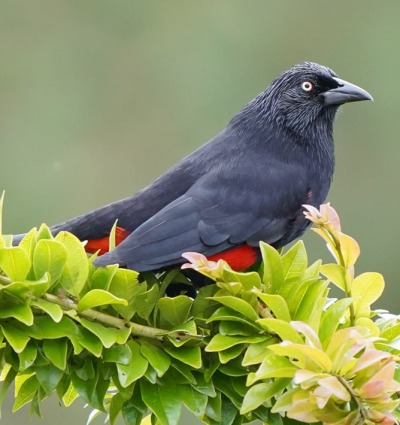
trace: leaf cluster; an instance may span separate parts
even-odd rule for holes
[[[334,257],[334,263],[322,265],[320,261],[309,265],[305,248],[301,240],[284,253],[261,243],[262,263],[258,269],[244,273],[235,272],[224,262],[210,262],[199,254],[186,253],[190,263],[185,266],[205,275],[216,282],[199,290],[194,298],[183,293],[173,297],[167,296],[169,285],[180,284],[185,289],[192,284],[179,270],[139,275],[135,272],[114,266],[95,268],[77,237],[63,231],[54,238],[46,226],[30,231],[17,247],[13,247],[9,237],[0,236],[0,345],[1,379],[0,402],[11,384],[15,383],[14,411],[29,403],[33,412],[39,415],[42,400],[55,393],[66,407],[80,396],[94,409],[90,419],[106,412],[112,425],[120,415],[129,424],[140,424],[144,421],[166,425],[178,424],[183,405],[205,424],[237,425],[258,419],[269,424],[286,423],[286,417],[302,422],[320,422],[328,424],[394,423],[397,417],[398,365],[400,322],[396,316],[378,314],[370,307],[383,291],[383,277],[375,272],[355,276],[354,265],[359,254],[359,247],[353,239],[341,232],[339,219],[332,208],[326,205],[319,210],[308,207],[308,218],[315,223]],[[341,299],[329,299],[330,282],[344,291]]]

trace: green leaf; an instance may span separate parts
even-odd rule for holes
[[[54,340],[45,340],[43,343],[43,352],[44,354],[52,364],[62,371],[66,369],[67,364],[68,344],[65,338]]]
[[[58,241],[54,240],[40,239],[35,248],[33,259],[33,267],[36,278],[41,278],[47,271],[50,275],[52,284],[54,284],[60,277],[64,269],[67,259],[67,252],[64,246]]]
[[[123,397],[118,393],[116,393],[112,398],[109,407],[109,420],[111,425],[115,425],[117,419],[122,410],[122,407],[125,401],[126,401],[124,397]]]
[[[144,358],[140,352],[140,348],[139,344],[131,340],[128,344],[132,354],[131,364],[125,365],[117,363],[118,375],[119,382],[122,387],[127,387],[134,382],[141,378],[145,373],[147,369],[148,365],[148,360]]]
[[[196,369],[201,368],[202,362],[201,351],[199,347],[187,347],[183,346],[178,348],[174,347],[166,347],[164,348],[167,353],[174,358]]]
[[[110,265],[106,267],[97,268],[94,272],[90,278],[89,282],[89,286],[91,290],[98,289],[106,291],[109,291],[109,287],[111,282],[115,275],[118,269],[118,264],[113,264],[115,265]]]
[[[47,395],[51,395],[57,386],[63,376],[63,371],[56,367],[51,364],[44,366],[35,368],[35,373],[38,380],[41,386]]]
[[[212,299],[218,302],[233,310],[238,312],[251,321],[256,321],[259,317],[252,306],[248,303],[242,299],[232,296],[217,296]]]
[[[79,343],[91,353],[95,356],[99,358],[102,354],[103,346],[101,342],[98,337],[84,328],[83,327],[79,329],[79,331],[80,336],[77,338]]]
[[[216,321],[221,321],[238,322],[247,325],[251,326],[258,331],[258,326],[253,323],[246,318],[243,317],[243,315],[227,307],[221,307],[216,310],[206,322],[206,323],[210,323]]]
[[[43,224],[39,227],[37,234],[37,240],[52,240],[54,239],[51,233],[50,229],[47,225]]]
[[[8,390],[13,383],[17,375],[17,371],[12,368],[11,367],[11,366],[6,364],[2,369],[1,373],[2,373],[1,381],[2,381],[1,385],[0,386],[0,407],[2,406],[5,396]],[[1,214],[0,216],[0,221],[1,219]]]
[[[351,277],[347,269],[341,265],[332,263],[333,264],[324,264],[320,266],[320,272],[328,279],[340,289],[346,292],[348,283],[351,282]]]
[[[128,345],[124,344],[125,345],[114,345],[108,349],[103,350],[103,355],[102,357],[104,362],[119,363],[126,365],[130,364],[132,359],[132,353]]]
[[[125,423],[131,425],[146,425],[142,421],[144,414],[143,410],[145,411],[148,409],[142,409],[141,406],[143,403],[141,399],[141,394],[133,395],[132,398],[124,402],[122,408],[122,413]],[[138,407],[138,403],[141,405]]]
[[[81,397],[92,407],[99,410],[104,411],[104,400],[105,394],[109,386],[109,379],[104,379],[100,370],[94,373],[94,378],[85,380],[80,378],[75,372],[74,370],[71,374],[73,384],[75,388],[78,392]]]
[[[33,258],[34,250],[36,246],[37,242],[37,230],[38,229],[34,228],[28,232],[23,238],[19,244],[19,247],[24,249],[28,256],[32,261]]]
[[[141,380],[140,383],[141,392],[143,401],[148,407],[157,417],[161,424],[166,425],[177,425],[181,414],[182,402],[176,395],[178,394],[178,389],[174,380],[164,376],[162,385],[156,384],[154,385],[145,380]]]
[[[310,325],[317,332],[318,332],[320,321],[320,317],[322,313],[322,309],[326,302],[328,282],[324,281],[315,281],[309,283],[307,288],[300,302],[296,311],[292,316],[295,321],[302,321]]]
[[[17,353],[21,353],[26,347],[30,339],[29,336],[11,324],[2,322],[1,326],[4,336],[7,340],[13,349]]]
[[[96,322],[88,320],[84,318],[80,318],[80,321],[83,326],[99,338],[102,343],[104,347],[109,348],[115,344],[118,336],[119,330],[114,328],[108,327]]]
[[[245,290],[251,290],[254,288],[261,288],[261,282],[260,275],[255,272],[243,272],[241,273],[230,270],[224,269],[222,278],[224,282],[240,282]]]
[[[150,289],[142,293],[136,295],[136,297],[132,300],[132,304],[134,309],[141,318],[148,320],[149,316],[153,311],[156,304],[159,298],[159,286],[155,283]]]
[[[288,306],[285,300],[281,295],[275,294],[270,294],[260,293],[256,295],[262,300],[265,305],[273,314],[275,318],[289,322],[291,318]]]
[[[137,294],[145,292],[144,285],[140,285],[137,279],[138,273],[128,269],[117,269],[109,285],[109,290],[111,293],[119,298],[124,299],[128,302],[127,306],[117,304],[112,306],[124,319],[129,320],[135,315],[134,300]]]
[[[80,335],[78,326],[69,317],[63,316],[60,322],[54,322],[51,317],[44,315],[40,316],[36,316],[33,325],[28,327],[24,328],[24,330],[27,334],[33,338],[38,339],[56,339],[64,337],[79,337]]]
[[[280,378],[282,379],[277,379],[270,383],[261,383],[253,386],[249,390],[245,396],[243,402],[240,412],[243,415],[255,409],[261,405],[266,402],[275,395],[281,391],[290,383],[291,379]]]
[[[220,334],[225,335],[237,335],[250,336],[255,334],[259,334],[260,327],[252,326],[247,323],[243,323],[236,321],[222,321],[219,326],[219,330]]]
[[[28,255],[24,249],[20,247],[13,247],[9,248],[4,248],[0,249],[0,267],[3,271],[11,280],[16,281],[20,281],[25,279],[28,274],[31,267],[31,263],[30,259]]]
[[[264,359],[269,345],[277,342],[276,338],[269,336],[262,341],[258,343],[250,344],[246,351],[242,363],[244,367],[248,366],[261,363]]]
[[[270,318],[266,318],[264,319],[260,319],[256,322],[259,324],[265,329],[270,332],[279,336],[282,341],[290,341],[296,343],[302,343],[303,340],[299,333],[291,326],[291,324],[283,320],[276,319]]]
[[[24,281],[25,284],[28,284],[30,292],[36,297],[40,297],[44,295],[48,290],[50,286],[50,277],[49,273],[45,273],[40,279],[33,281]]]
[[[369,317],[371,304],[375,302],[382,294],[384,287],[384,280],[382,274],[371,272],[367,272],[356,277],[353,281],[351,288],[351,295],[355,298],[354,305],[355,313],[356,317]]]
[[[344,261],[344,264],[347,268],[353,266],[357,260],[360,254],[360,248],[357,242],[353,238],[348,235],[341,233],[340,236],[340,249],[342,253]]]
[[[299,278],[307,268],[308,260],[306,251],[304,245],[303,241],[300,240],[294,245],[281,257],[283,273],[285,281]]]
[[[218,392],[215,397],[209,397],[208,399],[208,403],[206,407],[206,413],[207,417],[213,420],[213,425],[216,424],[214,425],[220,424],[221,420],[221,407],[222,409],[221,400],[221,394],[222,393]]]
[[[318,279],[320,274],[320,267],[322,262],[321,260],[317,260],[308,267],[303,273],[301,277],[302,281],[313,280]]]
[[[63,312],[62,308],[58,305],[51,302],[40,299],[36,300],[32,300],[31,302],[31,306],[33,306],[41,310],[46,313],[51,317],[54,322],[60,322],[63,316]]]
[[[317,371],[330,372],[332,369],[332,362],[329,356],[323,351],[306,345],[287,342],[281,342],[283,343],[269,346],[268,349],[279,355],[289,357],[294,364],[302,369],[307,369],[313,371]]]
[[[269,245],[263,242],[260,242],[260,247],[263,260],[263,282],[268,286],[269,290],[268,292],[277,293],[282,284],[284,280],[284,274],[282,265],[282,261],[278,251]]]
[[[176,388],[178,388],[178,392],[177,396],[183,403],[195,416],[199,418],[203,417],[207,406],[207,401],[208,397],[204,394],[202,394],[194,390],[192,386],[188,385],[180,385]]]
[[[68,407],[79,397],[79,394],[71,382],[67,390],[64,395],[63,394],[62,400],[65,406]]]
[[[68,254],[63,271],[62,272],[59,284],[63,288],[69,293],[75,296],[79,295],[85,284],[88,277],[89,270],[88,265],[87,256],[81,241],[75,236],[70,233],[62,231],[63,232],[58,233],[55,240],[61,242]]]
[[[320,327],[319,332],[319,337],[322,342],[323,346],[326,346],[329,342],[331,338],[336,331],[343,318],[348,307],[352,304],[353,300],[352,298],[344,298],[334,302],[327,310],[322,313],[322,318]]]
[[[206,395],[209,397],[216,397],[217,394],[214,386],[212,380],[207,380],[207,378],[203,372],[203,370],[197,371],[199,372],[194,371],[195,380],[192,384],[194,389],[202,394]]]
[[[220,369],[214,376],[214,381],[215,387],[225,395],[232,402],[236,409],[240,409],[241,404],[242,406],[243,399],[237,392],[236,388],[238,380],[243,380],[245,383],[245,377],[234,376],[234,377],[230,376],[226,373],[221,373]],[[222,410],[222,419],[224,419],[224,413]],[[236,382],[235,388],[232,383],[232,382]],[[223,365],[225,369],[228,365]]]
[[[240,336],[223,336],[219,334],[216,334],[207,346],[205,350],[208,352],[216,352],[224,350],[232,347],[238,344],[244,344],[248,343],[251,344],[260,342],[265,340],[265,336],[246,336],[248,337]]]
[[[29,297],[29,284],[24,282],[14,282],[4,286],[0,286],[0,290],[12,296],[9,298],[13,298],[12,302],[20,302],[25,303],[27,298]]]
[[[23,406],[31,401],[34,397],[38,390],[40,385],[35,375],[33,375],[26,379],[23,383],[18,389],[16,395],[14,404],[12,410],[14,413],[18,410]]]
[[[35,344],[31,341],[30,341],[22,352],[18,353],[19,361],[19,371],[23,371],[29,368],[35,362],[37,355],[37,348]]]
[[[192,305],[193,301],[188,297],[183,295],[178,296],[173,298],[164,297],[159,299],[157,306],[160,312],[161,326],[164,326],[164,323],[174,326],[180,325],[185,322],[189,315]]]
[[[253,385],[256,381],[263,380],[271,378],[293,378],[298,368],[291,363],[287,358],[277,355],[268,350],[265,354],[264,358],[258,370],[254,373],[251,372],[248,376],[247,381],[247,386]]]
[[[166,372],[169,368],[171,364],[171,360],[169,356],[165,352],[165,351],[145,341],[141,341],[140,347],[141,355],[149,361],[150,365],[154,368],[156,372],[158,377],[162,377]]]
[[[228,363],[231,360],[238,357],[244,350],[245,349],[245,345],[238,344],[226,350],[218,352],[218,355],[221,363],[224,364]]]
[[[119,298],[108,292],[104,290],[98,289],[93,289],[87,293],[82,297],[78,303],[78,311],[81,312],[85,310],[100,306],[112,304],[118,304],[127,305],[127,301],[123,299]]]

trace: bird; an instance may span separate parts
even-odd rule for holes
[[[99,267],[115,264],[140,272],[163,270],[184,264],[185,260],[181,255],[187,252],[202,253],[209,261],[226,260],[233,270],[243,271],[260,260],[260,240],[280,249],[302,235],[310,223],[303,215],[303,204],[309,204],[318,207],[325,201],[331,184],[335,165],[333,131],[334,120],[339,107],[346,103],[373,99],[367,91],[342,79],[331,68],[311,62],[304,62],[293,66],[276,77],[267,88],[242,108],[219,134],[180,161],[149,185],[131,196],[51,227],[53,236],[62,231],[69,231],[82,241],[87,241],[85,250],[99,253],[93,264]],[[108,253],[108,235],[117,219],[116,247]],[[22,234],[14,237],[14,245],[22,239]]]

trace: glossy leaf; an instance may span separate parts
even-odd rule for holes
[[[63,288],[69,293],[75,296],[78,296],[85,284],[88,277],[89,270],[88,266],[87,255],[80,240],[75,236],[67,232],[59,232],[54,240],[61,242],[68,254],[63,271],[62,272],[59,284]]]
[[[170,367],[171,363],[170,357],[162,349],[144,341],[140,345],[140,350],[143,357],[147,359],[152,367],[156,370],[157,376],[162,377]]]
[[[60,369],[56,367],[51,364],[45,366],[37,367],[35,373],[40,385],[48,396],[54,391],[61,379],[63,375],[63,373]]]
[[[31,340],[22,352],[18,353],[19,361],[19,369],[20,371],[24,371],[30,367],[35,361],[37,357],[37,347]]]
[[[301,368],[312,368],[311,370],[321,371],[325,371],[329,372],[332,368],[332,362],[328,355],[323,351],[306,345],[284,342],[278,345],[273,345],[269,346],[270,350],[277,354],[291,358],[296,359],[296,365]],[[310,361],[312,364],[310,367]]]
[[[125,306],[127,305],[127,301],[123,299],[119,298],[104,290],[98,289],[93,289],[87,293],[82,297],[78,303],[78,307],[79,311],[84,311],[84,310],[105,305],[114,304],[120,304]]]
[[[28,255],[24,249],[20,247],[13,247],[11,248],[4,248],[0,249],[0,268],[11,280],[16,281],[20,281],[25,279],[31,267],[31,261]]]
[[[263,383],[257,384],[251,387],[244,398],[242,408],[241,406],[240,413],[245,414],[255,409],[267,401],[276,394],[280,392],[284,388],[285,388],[290,381],[290,379],[280,378],[271,383]]]
[[[302,275],[305,270],[306,270],[308,262],[307,255],[304,245],[303,241],[299,241],[289,249],[282,257],[282,265],[284,280],[288,280],[295,279]]]
[[[46,313],[51,317],[54,322],[60,322],[63,316],[63,311],[61,307],[57,304],[44,300],[40,299],[36,300],[32,300],[31,302],[31,306],[33,306],[41,310]]]
[[[61,242],[54,240],[41,239],[43,240],[39,240],[35,248],[33,259],[33,267],[36,278],[41,278],[47,271],[50,275],[52,285],[59,279],[63,272],[67,259],[68,254],[65,248]]]
[[[303,341],[299,333],[287,322],[283,320],[276,319],[270,318],[263,319],[259,319],[258,322],[262,327],[270,332],[279,336],[282,341],[289,341],[297,343],[302,343]]]
[[[143,376],[147,370],[148,364],[148,360],[144,358],[140,351],[140,347],[139,344],[131,340],[128,344],[131,351],[132,357],[131,363],[127,365],[124,365],[120,363],[117,364],[118,374],[119,383],[124,387],[126,387]]]
[[[165,351],[172,357],[198,370],[202,365],[201,351],[199,347],[165,347]]]
[[[53,340],[45,340],[43,343],[43,352],[45,356],[49,359],[54,366],[61,370],[65,370],[67,365],[68,344],[66,339],[64,337],[63,339]]]
[[[231,296],[217,296],[212,299],[240,313],[251,321],[256,321],[259,317],[251,305],[245,301],[239,298]]]
[[[347,298],[342,299],[334,302],[327,310],[322,313],[322,317],[320,329],[319,334],[320,340],[324,343],[330,339],[339,326],[343,319],[346,311],[354,300]]]
[[[183,323],[187,320],[192,304],[192,300],[186,296],[180,295],[174,298],[164,297],[159,300],[157,304],[160,314],[162,318],[162,322],[174,326],[179,325]]]
[[[381,274],[369,272],[370,273],[364,273],[356,277],[353,282],[351,288],[351,293],[355,300],[354,305],[356,317],[360,317],[363,316],[367,317],[369,316],[371,304],[375,302],[381,295],[383,291],[384,287],[384,280]]]
[[[16,327],[9,323],[2,323],[1,327],[4,335],[10,345],[16,353],[21,353],[26,347],[30,339],[28,335],[27,335]]]
[[[269,288],[269,292],[273,293],[277,293],[284,280],[284,275],[281,258],[277,250],[265,243],[261,242],[260,247],[263,260],[263,281],[267,286]]]
[[[281,295],[275,294],[269,294],[261,293],[257,294],[258,298],[262,300],[265,305],[267,309],[271,310],[273,316],[277,319],[289,322],[291,318],[288,306],[285,300]]]
[[[327,264],[321,265],[320,270],[323,275],[333,283],[340,289],[344,291],[348,290],[349,283],[351,282],[351,278],[349,273],[347,269],[343,266],[339,264],[335,264]]]
[[[176,395],[179,394],[177,388],[175,381],[172,379],[165,378],[164,385],[154,385],[143,379],[140,383],[141,392],[143,401],[151,410],[155,414],[162,425],[176,425],[178,424],[181,412],[182,402]]]
[[[18,410],[26,404],[32,401],[32,400],[39,389],[40,385],[38,380],[34,374],[27,379],[26,379],[20,387],[16,391],[16,395],[15,400],[12,411],[14,412]]]

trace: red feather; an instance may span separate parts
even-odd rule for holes
[[[212,255],[207,257],[207,259],[213,261],[217,261],[221,259],[226,261],[234,271],[242,271],[248,268],[256,263],[259,259],[259,251],[257,248],[247,245],[242,245],[224,252]]]
[[[99,251],[99,256],[109,252],[109,236],[104,237],[96,239],[89,240],[85,246],[85,251],[89,253],[94,253]],[[115,245],[118,245],[125,239],[129,236],[130,232],[120,227],[116,227],[115,236]]]

